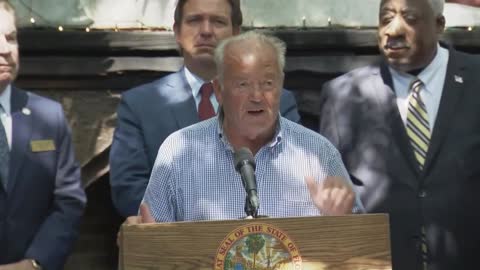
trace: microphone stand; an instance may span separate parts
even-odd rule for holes
[[[246,197],[244,209],[246,214],[247,215],[245,219],[249,219],[258,218],[258,209],[254,209],[254,208],[251,203],[250,198],[251,197],[247,195]]]

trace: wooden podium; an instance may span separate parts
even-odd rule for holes
[[[282,269],[303,270],[384,270],[391,269],[391,263],[388,215],[376,214],[372,215],[353,215],[333,217],[267,218],[248,220],[185,222],[133,225],[125,225],[121,228],[119,266],[122,270],[151,270],[155,269],[170,270],[190,269],[195,270],[251,270],[278,270]]]

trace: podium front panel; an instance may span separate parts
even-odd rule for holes
[[[151,270],[155,269],[170,270],[251,270],[278,270],[282,269],[303,270],[384,270],[391,269],[390,245],[388,215],[378,214],[367,214],[330,217],[267,218],[244,220],[185,222],[132,225],[124,225],[121,230],[119,267],[124,270]]]

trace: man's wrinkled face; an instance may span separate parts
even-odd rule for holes
[[[389,64],[395,69],[406,72],[423,68],[431,62],[436,52],[439,35],[443,32],[445,23],[443,16],[435,16],[428,0],[382,0],[380,7],[379,18],[378,41],[379,48]]]
[[[248,41],[235,44],[225,49],[223,78],[221,84],[221,90],[216,89],[216,94],[217,98],[224,111],[224,127],[228,133],[234,133],[248,140],[253,140],[273,135],[278,117],[281,91],[283,83],[283,73],[279,65],[274,49],[267,45],[252,44]]]
[[[18,72],[19,64],[18,44],[17,39],[17,30],[15,24],[15,18],[13,12],[8,11],[0,5],[0,89],[1,91],[16,78]]]

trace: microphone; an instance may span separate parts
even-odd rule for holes
[[[255,217],[257,216],[257,211],[259,207],[259,201],[257,193],[257,187],[255,173],[255,163],[253,155],[251,151],[247,147],[243,147],[234,153],[234,162],[236,171],[240,173],[243,185],[247,194],[247,198],[245,208],[246,214]]]

